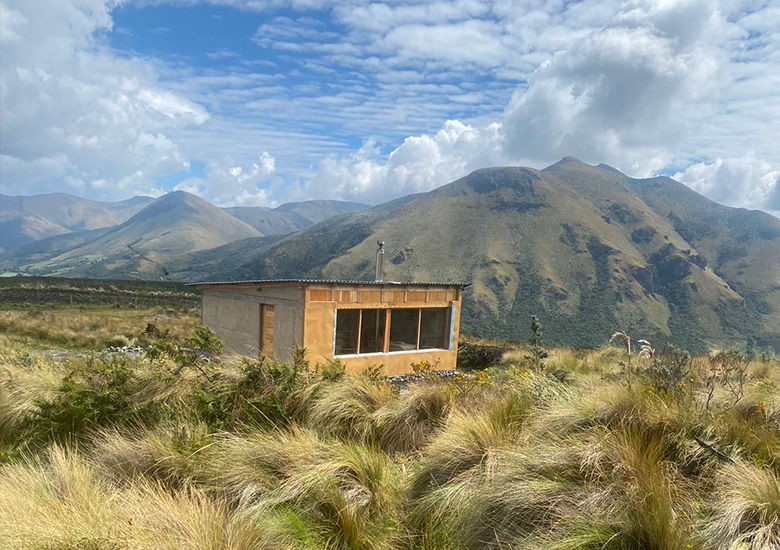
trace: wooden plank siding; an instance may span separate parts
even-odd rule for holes
[[[332,291],[327,289],[311,289],[308,291],[309,301],[333,301]]]
[[[426,305],[430,307],[442,307],[458,300],[459,296],[457,290],[449,289],[421,290],[417,289],[397,290],[379,290],[355,287],[344,289],[310,288],[306,290],[306,302],[330,302],[348,307],[410,307]]]

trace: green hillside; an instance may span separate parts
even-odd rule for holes
[[[53,193],[33,196],[10,196],[0,195],[0,251],[10,251],[40,239],[62,234],[103,228],[120,224],[142,209],[154,199],[150,197],[136,197],[124,201],[114,202],[93,201],[64,193]]]
[[[483,169],[438,189],[325,222],[273,242],[247,241],[207,252],[212,259],[240,254],[241,260],[208,273],[190,268],[180,272],[186,278],[238,279],[280,277],[373,278],[376,240],[388,242],[387,278],[391,280],[455,280],[473,283],[465,295],[464,330],[487,337],[523,338],[528,317],[539,314],[552,342],[580,346],[598,345],[617,328],[658,341],[667,341],[693,348],[780,344],[780,221],[770,215],[721,206],[668,178],[634,180],[606,166],[593,167],[570,157],[543,170],[513,167]]]
[[[240,239],[261,235],[255,229],[195,195],[179,191],[158,198],[125,222],[105,232],[78,234],[65,243],[66,236],[55,237],[44,242],[29,244],[20,251],[31,251],[29,255],[5,258],[6,270],[12,270],[19,264],[26,273],[36,275],[61,275],[105,278],[112,277],[144,276],[153,278],[165,273],[163,265],[170,256],[217,247]],[[66,246],[72,242],[72,249]]]

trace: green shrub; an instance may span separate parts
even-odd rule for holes
[[[101,427],[113,427],[152,422],[159,416],[160,409],[153,399],[137,399],[146,381],[139,377],[131,359],[122,355],[109,358],[93,358],[73,368],[63,379],[53,398],[36,400],[33,411],[20,428],[21,439],[30,442],[42,442],[50,440],[65,441],[82,435],[90,429]]]
[[[663,395],[678,396],[686,392],[686,387],[690,387],[692,359],[689,352],[672,346],[666,346],[661,352],[653,355],[650,365],[645,371],[645,375],[656,392]]]
[[[317,366],[317,371],[322,379],[328,381],[337,381],[343,379],[346,374],[346,365],[338,359],[329,359],[323,364]]]
[[[275,425],[287,425],[296,418],[295,394],[303,390],[312,378],[308,365],[303,362],[286,363],[262,357],[256,360],[245,359],[240,369],[240,375],[237,379],[224,377],[213,380],[197,379],[193,392],[196,410],[202,419],[209,425],[217,429],[230,429],[242,424]],[[326,376],[336,376],[333,369],[329,369]]]

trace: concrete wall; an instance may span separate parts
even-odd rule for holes
[[[230,297],[221,297],[204,293],[202,303],[202,324],[211,328],[223,343],[227,352],[236,353],[253,356],[257,355],[260,329],[260,323],[259,306],[254,301],[246,301]]]
[[[267,287],[251,286],[239,287],[216,286],[203,289],[202,323],[210,327],[225,344],[226,351],[253,356],[258,352],[260,332],[260,304],[274,305],[274,353],[276,358],[283,360],[290,360],[295,342],[301,344],[303,340],[303,288],[299,286]]]

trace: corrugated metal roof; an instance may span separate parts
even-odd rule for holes
[[[311,279],[267,279],[265,280],[249,280],[227,281],[211,281],[190,283],[186,286],[201,286],[220,285],[243,284],[272,284],[279,283],[318,284],[345,285],[382,286],[453,286],[464,288],[470,285],[470,283],[456,282],[420,282],[376,281],[367,281],[340,279],[323,280]]]

